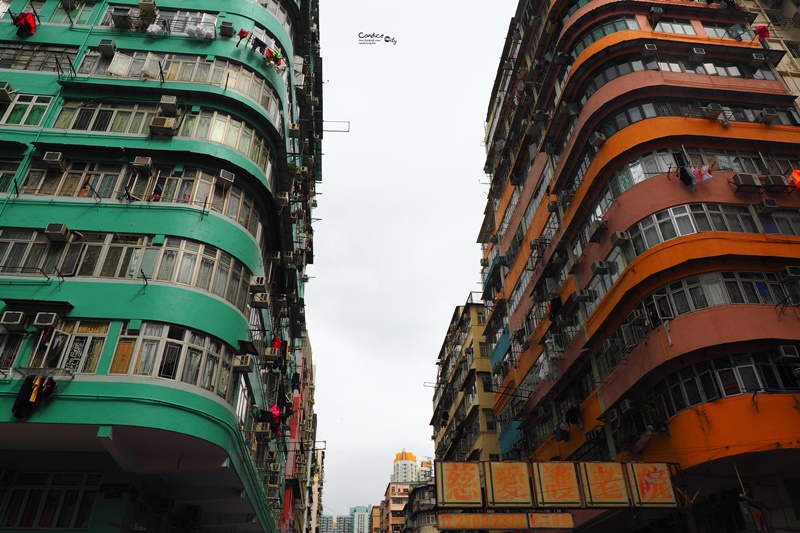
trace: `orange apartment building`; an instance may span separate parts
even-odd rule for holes
[[[687,509],[575,511],[575,531],[735,533],[800,531],[800,198],[791,172],[800,168],[800,117],[795,103],[800,69],[800,12],[792,2],[569,0],[521,0],[511,21],[488,110],[485,171],[492,177],[486,213],[478,239],[484,249],[482,279],[488,315],[485,336],[489,346],[501,457],[507,459],[580,461],[603,460],[667,462],[681,471],[675,479]]]
[[[404,519],[404,509],[408,499],[408,495],[412,485],[409,483],[400,483],[390,482],[387,486],[383,500],[380,506],[380,529],[381,533],[401,533],[403,529]]]

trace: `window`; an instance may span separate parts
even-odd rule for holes
[[[10,6],[11,4],[11,0],[0,0],[0,18],[4,17],[6,12]]]
[[[73,63],[76,57],[77,49],[60,46],[51,46],[26,43],[1,43],[0,48],[0,69],[5,69],[52,72],[57,70],[57,64],[65,70],[69,70],[69,65]]]
[[[49,105],[52,100],[52,96],[47,96],[24,94],[17,93],[14,97],[11,103],[0,103],[0,124],[5,125],[14,125],[37,126],[41,123],[43,117]]]
[[[21,334],[8,332],[4,333],[0,333],[0,371],[8,371],[12,366],[15,360],[24,336]]]
[[[655,27],[653,31],[661,32],[685,35],[694,35],[696,34],[690,22],[666,19],[662,18]]]
[[[107,335],[109,326],[108,322],[69,320],[55,327],[46,328],[38,333],[38,338],[29,358],[28,366],[39,368],[62,368],[72,373],[95,373],[100,359]]]
[[[16,475],[11,485],[0,492],[8,492],[4,503],[0,498],[0,528],[73,529],[88,529],[102,474],[74,472],[63,473],[19,471]]]
[[[53,23],[67,23],[79,25],[84,25],[88,24],[90,18],[95,4],[85,3],[77,3],[74,8],[68,14],[63,3],[59,3],[50,20]]]
[[[11,185],[20,163],[20,161],[16,160],[0,160],[0,193],[10,192],[15,192],[16,189]]]

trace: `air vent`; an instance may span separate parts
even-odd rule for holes
[[[220,26],[220,36],[225,37],[233,37],[234,33],[234,26],[232,22],[228,21],[223,21]]]

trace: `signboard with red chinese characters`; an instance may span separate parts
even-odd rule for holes
[[[511,513],[445,513],[437,515],[437,528],[440,530],[513,530],[528,529],[528,518],[526,514],[522,513],[515,514]]]
[[[555,462],[532,463],[534,478],[534,487],[537,505],[541,507],[581,507],[581,501],[580,488],[574,462]]]
[[[538,528],[564,528],[569,529],[574,528],[574,523],[572,515],[568,513],[528,513],[529,528],[533,529]]]
[[[677,507],[677,502],[671,479],[668,465],[664,463],[627,463],[628,478],[633,498],[633,504],[637,507]]]
[[[481,491],[480,468],[480,463],[476,462],[435,462],[436,472],[437,502],[439,507],[483,507],[483,500]]]
[[[530,476],[529,463],[521,462],[490,462],[484,464],[484,473],[486,485],[487,505],[491,507],[533,507],[533,501],[530,483]]]
[[[579,467],[586,507],[621,507],[630,505],[622,463],[596,462],[579,463]]]

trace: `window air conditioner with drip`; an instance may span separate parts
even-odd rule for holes
[[[643,311],[639,309],[635,309],[628,315],[627,320],[630,325],[644,325],[646,322],[646,317]]]
[[[616,422],[619,418],[619,412],[615,409],[610,409],[607,415],[608,422],[611,423]]]
[[[779,278],[781,282],[794,281],[800,280],[800,266],[789,265],[791,266],[787,266],[779,272]]]
[[[289,126],[289,134],[291,138],[299,138],[300,136],[300,125],[296,123],[291,123]]]
[[[293,251],[286,251],[282,252],[282,260],[285,262],[293,262],[294,260],[294,255]]]
[[[281,260],[281,252],[279,251],[273,251],[270,256],[271,262],[275,263],[279,263]]]
[[[233,183],[235,179],[235,173],[222,169],[220,171],[219,177],[223,180],[230,183]]]
[[[606,136],[599,132],[593,132],[589,139],[589,143],[593,146],[598,148],[602,146],[606,140]]]
[[[26,329],[26,317],[25,313],[17,311],[5,311],[0,317],[0,326],[3,326],[7,331],[14,332],[24,332]]]
[[[235,355],[233,362],[233,372],[247,372],[252,371],[252,359],[250,355]]]
[[[276,348],[269,347],[264,349],[263,356],[265,363],[269,364],[273,364],[278,362],[281,358],[281,348]]]
[[[625,413],[629,411],[633,408],[633,404],[632,403],[629,399],[625,399],[620,403],[619,408],[620,412],[624,414]]]
[[[98,48],[102,56],[107,57],[113,57],[117,51],[115,41],[112,39],[101,39],[98,44]]]
[[[756,119],[764,124],[769,124],[773,122],[777,117],[777,111],[773,108],[765,108],[760,111],[756,114]]]
[[[738,173],[733,176],[734,183],[737,187],[737,191],[742,188],[746,192],[760,192],[763,186],[757,175],[746,173]]]
[[[756,206],[756,210],[759,215],[769,215],[779,207],[777,202],[773,199],[767,198],[763,198]]]
[[[113,26],[117,29],[131,29],[132,27],[131,8],[114,7],[111,14]]]
[[[270,297],[268,293],[264,292],[258,292],[253,294],[253,298],[252,305],[255,308],[265,309],[270,307]]]
[[[47,312],[40,312],[35,315],[33,323],[34,326],[40,328],[55,327],[59,320],[59,317],[57,313]]]
[[[604,274],[609,272],[610,268],[610,263],[606,261],[595,261],[592,265],[592,272],[595,274]]]
[[[695,47],[690,50],[689,60],[692,62],[702,62],[705,57],[706,53],[704,49],[699,47]]]
[[[151,135],[167,136],[172,137],[175,133],[176,123],[176,119],[171,117],[156,116],[152,118],[149,128]]]
[[[159,102],[159,111],[161,115],[173,117],[177,113],[177,109],[178,105],[177,96],[173,95],[162,95]]]
[[[717,119],[723,110],[721,104],[717,103],[709,103],[705,109],[705,118],[712,119]]]
[[[151,157],[136,156],[132,164],[133,168],[139,171],[150,171],[153,165]]]
[[[628,232],[618,232],[611,233],[611,237],[610,239],[612,246],[617,247],[621,247],[630,242],[630,238]]]
[[[62,153],[63,152],[45,152],[42,161],[45,166],[49,168],[54,168],[62,170],[66,170],[67,162]]]
[[[59,223],[49,223],[46,227],[44,233],[50,242],[63,243],[69,242],[71,234],[65,224]]]
[[[753,66],[757,66],[763,64],[767,61],[766,56],[763,55],[765,54],[759,53],[753,53],[750,60],[750,65]]]
[[[250,291],[254,293],[262,293],[267,292],[268,287],[269,283],[269,277],[265,276],[251,276],[250,283]]]
[[[587,289],[581,289],[583,290],[578,290],[574,293],[576,301],[583,302],[587,302],[594,301],[597,297],[597,293],[595,290]]]
[[[650,57],[656,54],[658,50],[656,44],[648,43],[643,45],[642,52],[642,57]]]
[[[800,359],[800,352],[796,346],[788,345],[781,345],[777,348],[782,359]]]

